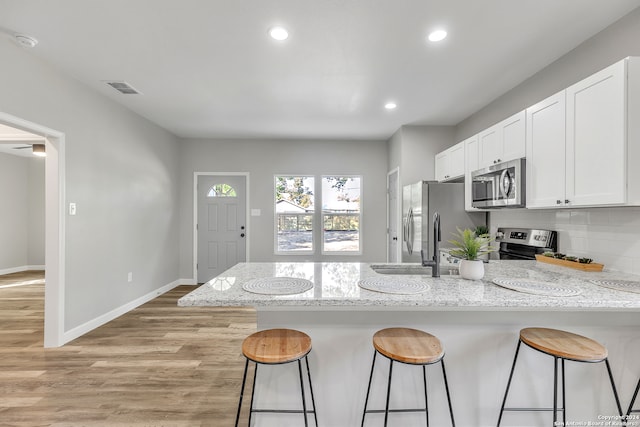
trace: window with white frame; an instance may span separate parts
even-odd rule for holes
[[[314,253],[313,229],[314,221],[314,194],[315,178],[310,176],[275,176],[275,185],[276,253]]]
[[[315,189],[316,181],[314,176],[288,176],[275,176],[275,231],[276,237],[275,252],[285,254],[304,254],[315,253],[316,245],[315,238],[320,240],[320,246],[322,254],[361,254],[361,176],[344,176],[334,175],[321,177],[319,186],[321,210],[315,210]]]
[[[360,253],[361,231],[360,225],[361,221],[361,176],[323,176],[321,180],[322,218],[322,253]]]

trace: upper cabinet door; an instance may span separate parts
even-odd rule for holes
[[[625,61],[621,61],[566,89],[567,101],[567,131],[566,196],[569,205],[590,205],[621,204],[626,202],[626,179],[627,175],[626,160],[626,74]]]
[[[526,153],[525,144],[525,110],[514,115],[487,129],[479,133],[479,167],[484,168],[499,163],[524,157]]]
[[[465,167],[465,155],[464,144],[461,142],[446,150],[435,155],[435,179],[438,181],[447,181],[464,177]]]
[[[470,211],[479,210],[472,206],[472,200],[471,173],[479,168],[478,157],[478,135],[476,135],[463,141],[465,150],[465,187],[464,185],[465,193],[465,210]]]
[[[507,161],[525,157],[526,153],[525,132],[525,124],[526,116],[525,111],[521,111],[500,123],[501,135],[501,147],[502,151],[500,161]]]
[[[526,203],[528,208],[556,207],[565,205],[565,115],[566,111],[565,94],[564,90],[526,109]]]
[[[484,168],[496,163],[496,159],[500,157],[501,150],[500,146],[501,140],[499,133],[499,125],[494,125],[478,134],[478,154],[479,168]]]

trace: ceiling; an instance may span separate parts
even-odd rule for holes
[[[0,0],[0,29],[7,35],[20,32],[35,37],[40,43],[28,52],[46,61],[103,94],[181,137],[222,138],[387,139],[404,124],[455,125],[640,5],[640,0],[197,0]],[[143,94],[124,96],[105,84],[105,80],[126,81]],[[291,36],[280,43],[268,37],[267,30],[277,24],[287,27]],[[439,44],[426,41],[427,34],[436,28],[445,28],[449,36]],[[395,101],[399,107],[389,112],[383,108],[386,102]]]

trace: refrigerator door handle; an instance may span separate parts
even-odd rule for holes
[[[410,207],[408,215],[407,232],[407,243],[408,255],[412,255],[413,251],[414,229],[414,220],[413,209],[411,208]]]

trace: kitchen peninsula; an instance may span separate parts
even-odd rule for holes
[[[592,337],[606,346],[623,405],[627,405],[640,371],[640,294],[605,288],[591,280],[615,280],[640,281],[638,276],[612,272],[585,272],[529,261],[492,261],[486,265],[485,278],[481,281],[464,280],[444,269],[441,278],[432,278],[429,273],[421,275],[380,275],[365,263],[241,263],[180,299],[179,306],[254,306],[258,315],[258,329],[285,327],[300,329],[312,336],[313,348],[310,359],[320,425],[335,427],[359,425],[373,351],[370,338],[377,329],[395,326],[415,327],[437,335],[443,343],[457,426],[495,426],[520,327],[539,326],[563,329]],[[616,415],[604,365],[568,363],[567,368],[567,417],[575,421],[597,421],[600,415]],[[549,407],[551,403],[553,372],[552,358],[530,350],[521,352],[509,402]],[[259,380],[256,391],[257,406],[296,405],[299,401],[294,370],[275,368],[261,371],[261,378],[272,387],[277,387],[278,393],[266,393]],[[293,277],[312,281],[313,287],[304,293],[289,295],[267,295],[244,291],[243,285],[254,278]],[[421,405],[422,388],[410,366],[395,368],[391,407],[416,407]],[[439,369],[428,369],[430,417],[433,425],[448,425],[448,414]],[[568,296],[539,295],[515,291],[493,284],[493,278],[525,279],[554,284]],[[400,284],[420,282],[425,286],[420,293],[400,294],[369,291],[357,284],[372,279]],[[548,413],[511,413],[504,416],[503,425],[547,425],[552,416]],[[372,387],[372,407],[383,407],[387,369],[378,369]],[[270,415],[263,418],[260,425],[294,426],[301,421],[294,416]],[[394,425],[414,425],[423,421],[424,414],[393,414]]]

